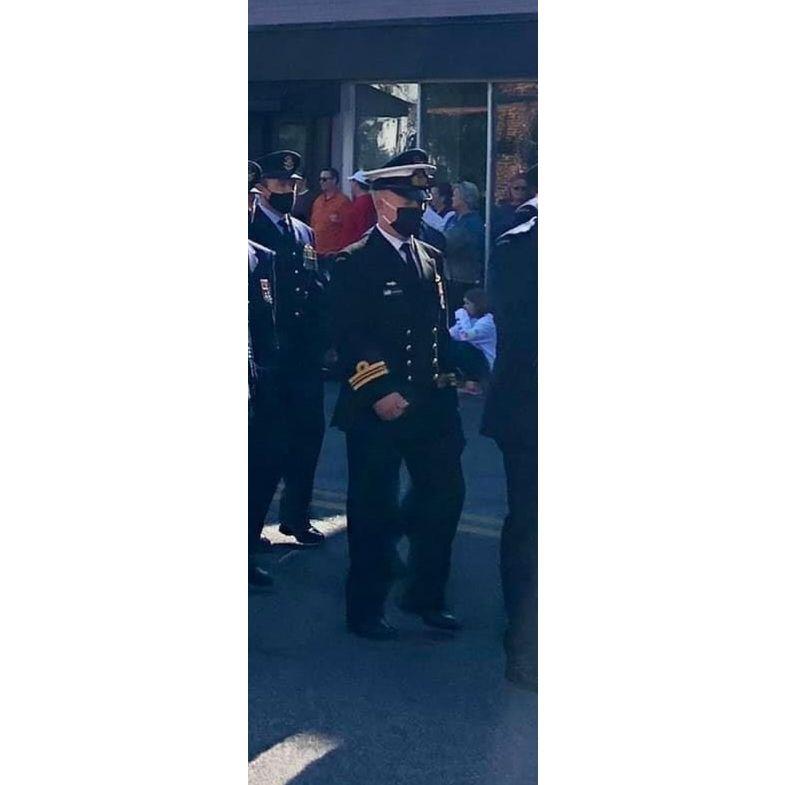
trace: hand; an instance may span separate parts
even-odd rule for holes
[[[466,381],[462,386],[462,390],[466,393],[472,395],[480,395],[482,391],[479,382],[475,381]]]
[[[398,393],[394,392],[385,396],[374,403],[373,408],[378,417],[384,421],[391,421],[400,418],[410,403]]]

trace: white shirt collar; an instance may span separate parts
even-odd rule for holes
[[[263,204],[258,197],[255,200],[255,204],[272,222],[281,233],[283,233],[283,227],[281,227],[279,223],[284,217],[284,215],[280,214]]]
[[[405,243],[411,240],[400,238],[390,234],[381,228],[380,224],[377,221],[376,227],[385,239],[402,255],[401,246]]]
[[[527,205],[530,205],[538,209],[538,197],[536,194],[534,197],[523,203],[519,209]]]
[[[255,271],[258,261],[255,251],[249,241],[248,248],[248,256],[249,270],[252,274]]]

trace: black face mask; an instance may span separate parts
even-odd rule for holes
[[[399,207],[397,210],[397,216],[395,221],[391,222],[391,227],[402,236],[406,237],[419,234],[420,226],[423,212],[421,207]]]
[[[295,195],[293,191],[291,192],[281,193],[271,192],[268,197],[268,201],[271,207],[276,211],[283,214],[289,214],[294,206]]]

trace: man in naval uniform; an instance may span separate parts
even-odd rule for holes
[[[260,553],[265,549],[261,533],[264,519],[274,494],[282,469],[285,442],[280,428],[281,420],[277,362],[278,346],[274,313],[273,286],[275,271],[275,254],[271,250],[249,240],[248,246],[248,510],[249,560],[249,584],[256,586],[267,587],[273,584],[272,578],[260,564]],[[252,160],[248,166],[249,193],[259,180],[262,171]]]
[[[280,505],[280,532],[295,537],[300,544],[317,545],[325,539],[310,523],[310,507],[315,472],[324,434],[322,359],[329,343],[324,319],[324,294],[325,278],[318,266],[313,233],[308,226],[291,215],[297,183],[302,177],[297,173],[301,158],[296,152],[284,150],[268,154],[258,162],[261,171],[259,180],[252,190],[256,197],[249,218],[249,239],[274,251],[276,255],[276,274],[272,283],[275,307],[281,404],[286,451],[281,474],[274,479],[276,484],[282,477],[284,485]]]
[[[520,206],[516,212],[518,225],[504,233],[496,240],[489,266],[490,294],[498,330],[497,357],[481,429],[483,434],[494,439],[502,452],[507,483],[508,511],[502,531],[500,560],[503,595],[508,618],[505,645],[507,656],[506,677],[519,686],[537,690],[537,341],[537,197]]]
[[[379,221],[370,233],[338,254],[331,282],[331,315],[339,368],[343,381],[332,423],[346,433],[349,478],[347,508],[350,565],[346,585],[347,629],[360,636],[384,641],[397,635],[384,616],[385,601],[392,582],[396,540],[404,531],[410,541],[408,582],[399,607],[420,617],[426,625],[448,630],[460,630],[460,623],[447,608],[445,592],[450,569],[452,543],[463,506],[465,487],[460,458],[465,443],[457,403],[456,387],[464,378],[478,380],[478,369],[458,369],[450,356],[446,288],[441,252],[416,238],[435,171],[422,150],[408,150],[380,169],[366,172]],[[402,504],[399,500],[399,469],[404,461],[412,481]]]

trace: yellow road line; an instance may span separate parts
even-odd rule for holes
[[[473,526],[465,524],[460,524],[459,530],[465,532],[485,535],[494,537],[500,535],[500,529],[498,525],[493,528]],[[314,507],[331,510],[345,511],[345,504],[336,502],[318,499],[314,499],[312,503]],[[462,520],[486,522],[501,523],[496,519],[489,518],[482,516],[473,516],[470,514],[463,514],[461,520]]]
[[[479,514],[464,512],[461,517],[467,521],[471,521],[475,523],[486,524],[493,526],[500,526],[504,522],[500,519],[492,516],[486,516]],[[322,489],[315,488],[313,492],[315,496],[322,496],[339,500],[345,503],[345,497],[343,493]]]
[[[461,520],[477,524],[482,524],[486,526],[474,526],[463,524],[458,529],[466,532],[499,536],[503,521],[498,518],[465,512],[461,515]],[[328,498],[314,498],[312,504],[319,508],[331,510],[345,511],[345,496],[339,492],[315,488],[313,492],[315,497],[323,496]],[[279,498],[280,494],[276,493],[275,500]]]
[[[501,526],[503,522],[501,519],[495,517],[482,515],[471,513],[463,513],[461,518],[466,520],[484,524],[488,524],[497,528]]]
[[[338,492],[325,489],[314,488],[313,493],[318,496],[322,496],[340,499],[344,499],[346,495],[342,492]]]
[[[462,532],[475,534],[487,537],[499,538],[501,534],[500,530],[495,530],[462,524],[458,526],[458,531]]]

